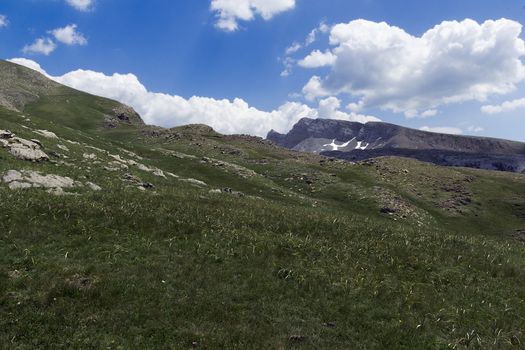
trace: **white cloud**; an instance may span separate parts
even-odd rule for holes
[[[316,68],[328,66],[332,66],[335,62],[338,57],[329,51],[323,52],[315,50],[306,57],[298,62],[298,65],[304,68]]]
[[[94,0],[66,0],[66,3],[78,10],[81,11],[87,11],[90,9],[94,2]]]
[[[3,28],[8,26],[9,22],[6,16],[0,14],[0,28]]]
[[[304,67],[315,68],[329,64],[330,72],[324,77],[314,76],[302,90],[309,99],[317,97],[345,95],[353,96],[362,107],[380,107],[397,113],[401,112],[410,117],[431,113],[442,105],[474,100],[483,101],[492,95],[505,94],[515,90],[517,84],[525,79],[525,67],[520,59],[525,55],[525,43],[520,37],[522,27],[520,23],[508,19],[490,20],[480,24],[468,19],[460,21],[445,21],[429,30],[420,37],[412,36],[400,28],[383,23],[359,20],[333,26],[330,33],[331,59],[328,53],[313,52],[302,61]]]
[[[330,32],[330,28],[326,23],[322,22],[321,22],[319,26],[311,31],[308,35],[305,41],[304,45],[305,47],[309,46],[314,43],[317,39],[318,35],[322,33],[323,34]]]
[[[473,133],[478,133],[484,131],[484,128],[483,127],[471,125],[467,129],[468,132]]]
[[[427,110],[422,113],[421,112],[421,116],[425,118],[428,117],[432,117],[437,115],[438,114],[438,110],[434,109],[431,109]]]
[[[283,77],[285,77],[289,76],[296,62],[296,60],[290,57],[285,57],[283,61],[284,69],[281,73],[280,75]]]
[[[288,55],[290,55],[298,51],[302,48],[302,45],[300,43],[296,42],[295,42],[285,50],[285,54]]]
[[[295,42],[290,45],[285,51],[285,57],[282,61],[284,65],[284,69],[280,76],[285,77],[290,75],[292,71],[298,60],[291,57],[290,56],[298,51],[311,45],[317,40],[317,36],[321,33],[328,33],[330,29],[328,25],[323,22],[321,22],[318,27],[314,28],[308,35],[304,42],[304,43]],[[304,59],[299,61],[299,65],[308,65],[312,63],[315,59],[320,57],[313,57],[309,59]]]
[[[265,21],[280,13],[293,9],[295,6],[295,0],[212,0],[210,7],[212,11],[216,13],[217,19],[216,27],[222,30],[232,32],[238,30],[238,21],[250,21],[254,19],[256,15],[260,15]]]
[[[38,38],[32,44],[24,46],[25,47],[21,50],[26,54],[42,54],[47,56],[55,50],[57,46],[56,46],[55,42],[48,38]]]
[[[226,134],[241,133],[263,136],[271,129],[281,132],[286,132],[300,119],[304,117],[315,118],[336,118],[363,122],[377,119],[372,117],[360,115],[353,113],[349,114],[338,111],[340,103],[335,97],[321,102],[319,108],[315,109],[301,103],[289,102],[270,112],[262,111],[248,105],[244,100],[237,98],[232,101],[225,99],[221,100],[205,97],[194,96],[188,99],[179,96],[152,92],[148,91],[134,74],[120,74],[106,75],[102,73],[86,70],[78,70],[54,77],[47,74],[36,62],[26,59],[16,58],[9,61],[26,66],[42,73],[54,80],[68,86],[97,95],[117,100],[133,107],[141,114],[146,123],[168,127],[193,123],[203,123],[211,126],[218,131]]]
[[[497,114],[506,112],[510,112],[518,109],[522,109],[525,108],[525,98],[520,98],[522,99],[517,99],[509,101],[507,101],[499,105],[486,105],[481,107],[481,111],[484,113],[489,114]]]
[[[15,58],[13,59],[7,59],[7,61],[21,65],[34,70],[50,78],[52,78],[52,77],[48,75],[46,71],[36,62],[32,60],[24,58]]]
[[[61,28],[54,29],[49,32],[54,36],[56,40],[67,45],[87,45],[87,39],[83,35],[83,34],[77,31],[77,24],[72,24]]]
[[[318,118],[343,120],[354,121],[362,123],[373,121],[379,121],[381,120],[373,116],[364,115],[355,113],[354,112],[348,113],[343,112],[339,110],[341,106],[341,101],[337,98],[332,96],[322,100],[320,100],[319,105],[317,112],[317,116]]]
[[[433,132],[434,133],[442,133],[446,134],[459,135],[463,134],[463,132],[460,128],[452,127],[431,127],[425,126],[420,128],[421,131]]]
[[[309,81],[303,88],[302,91],[304,95],[307,100],[312,101],[316,99],[318,97],[325,97],[331,95],[329,91],[325,89],[322,85],[323,85],[321,78],[318,76],[313,76]],[[358,104],[354,104],[352,105],[356,105]]]

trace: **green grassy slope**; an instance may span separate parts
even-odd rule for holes
[[[289,151],[257,138],[219,135],[199,125],[165,130],[124,122],[111,129],[103,121],[121,107],[115,102],[67,89],[67,93],[50,96],[42,93],[17,111],[0,108],[0,129],[7,129],[26,139],[38,138],[51,158],[50,162],[34,163],[15,159],[5,148],[0,148],[0,179],[6,171],[28,169],[98,184],[103,191],[91,191],[85,186],[69,190],[69,195],[55,196],[42,189],[12,190],[0,182],[0,349],[219,349],[490,349],[523,348],[525,337],[525,253],[519,230],[525,230],[525,175],[438,167],[407,159],[389,158],[355,164]],[[127,169],[110,169],[115,159],[113,155],[180,176],[162,178],[131,164]],[[128,174],[156,186],[141,192]],[[34,133],[41,129],[55,132],[59,139],[46,139]],[[227,188],[243,193],[213,193],[209,190]],[[206,182],[206,187],[187,182],[188,177]],[[95,154],[96,160],[84,158],[84,154]]]

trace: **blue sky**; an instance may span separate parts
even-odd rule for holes
[[[365,121],[375,118],[405,126],[458,133],[525,140],[525,70],[521,63],[525,54],[520,46],[523,35],[518,25],[525,22],[525,1],[507,0],[503,4],[493,1],[449,0],[403,1],[379,0],[113,0],[1,0],[0,16],[0,57],[33,66],[61,82],[80,89],[118,99],[135,107],[148,122],[168,126],[194,122],[208,123],[221,132],[238,132],[262,135],[271,128],[286,132],[300,116],[336,118]],[[424,41],[420,38],[435,26],[440,26],[440,35]],[[318,77],[319,85],[315,90],[304,88],[314,77]],[[308,35],[317,28],[314,42],[306,44]],[[443,47],[449,50],[443,57],[434,59]],[[40,38],[43,45],[31,47]],[[455,25],[447,25],[445,21],[457,21]],[[285,52],[295,44],[297,50]]]

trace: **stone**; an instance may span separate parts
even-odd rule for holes
[[[143,187],[147,189],[152,189],[156,187],[151,183],[145,182],[147,183],[143,183],[142,186]]]
[[[69,148],[66,146],[61,144],[57,144],[57,147],[62,150],[68,152],[69,152]]]
[[[15,157],[21,160],[35,161],[36,162],[49,160],[49,157],[42,151],[40,149],[42,145],[39,141],[35,140],[27,140],[19,137],[15,137],[13,133],[6,132],[2,130],[0,133],[6,137],[1,139],[2,146],[9,148],[9,152]]]
[[[7,130],[1,130],[0,128],[0,139],[9,139],[14,137],[15,135],[11,132]]]
[[[186,178],[188,179],[180,179],[180,181],[184,182],[198,186],[202,187],[206,187],[208,185],[205,182],[191,178]]]
[[[49,160],[49,156],[39,149],[34,149],[26,147],[20,144],[10,146],[10,153],[17,158],[21,160],[36,161],[36,162],[45,161]]]
[[[134,175],[130,173],[128,173],[123,176],[123,180],[136,183],[141,183],[142,181],[141,179]]]
[[[103,189],[99,186],[91,182],[86,182],[86,186],[93,191],[99,191]]]
[[[119,120],[126,121],[130,121],[129,115],[128,117],[126,114],[122,113],[120,114],[118,114],[117,117]]]
[[[58,139],[57,135],[55,133],[45,130],[35,130],[34,133],[38,134],[44,137],[52,139]]]
[[[37,139],[31,139],[30,141],[36,144],[41,148],[44,148],[43,144],[42,143],[42,142]]]
[[[23,170],[19,171],[15,170],[9,170],[2,176],[2,182],[7,183],[10,189],[16,189],[41,188],[54,189],[73,188],[82,186],[83,185],[68,177],[64,177],[52,174],[46,175],[30,170]]]
[[[245,194],[241,192],[233,190],[234,189],[228,188],[225,188],[221,189],[213,189],[209,191],[209,194],[228,194],[239,197],[245,197]]]
[[[9,189],[13,190],[22,189],[27,189],[33,187],[32,184],[24,182],[14,181],[8,184]]]
[[[23,179],[22,173],[18,171],[14,170],[8,170],[4,175],[2,180],[6,183],[10,183],[16,181],[22,181]]]
[[[154,170],[150,168],[143,164],[139,163],[138,162],[137,167],[138,169],[146,172],[153,172]]]
[[[47,191],[47,193],[57,196],[62,196],[66,194],[63,189],[59,187],[60,188],[52,188]]]
[[[8,140],[9,144],[16,145],[20,145],[29,148],[35,149],[39,149],[40,147],[40,145],[30,140],[28,140],[18,137],[14,137]]]
[[[157,170],[154,170],[152,174],[156,176],[166,178],[166,177],[163,171],[159,169],[155,169]]]
[[[130,168],[125,164],[117,161],[113,161],[109,163],[109,166],[115,168],[123,170],[126,170]]]
[[[219,160],[207,157],[202,157],[200,162],[203,164],[207,164],[215,167],[223,169],[224,171],[232,173],[244,178],[253,177],[259,175],[254,171],[239,165]]]
[[[84,153],[83,156],[84,159],[89,160],[96,160],[97,158],[97,156],[95,154],[91,153]]]
[[[127,164],[127,161],[124,159],[119,155],[114,155],[110,154],[109,156],[112,158],[116,161],[122,163]]]

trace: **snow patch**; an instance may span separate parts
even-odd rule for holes
[[[337,151],[341,148],[345,148],[346,147],[354,140],[355,140],[355,136],[354,138],[345,143],[341,144],[342,145],[337,145],[335,142],[337,141],[334,139],[331,144],[326,144],[322,146],[324,147],[328,147],[328,146],[332,147],[332,151]]]
[[[357,141],[357,145],[356,145],[355,149],[363,150],[367,150],[366,149],[370,144],[363,141]]]

